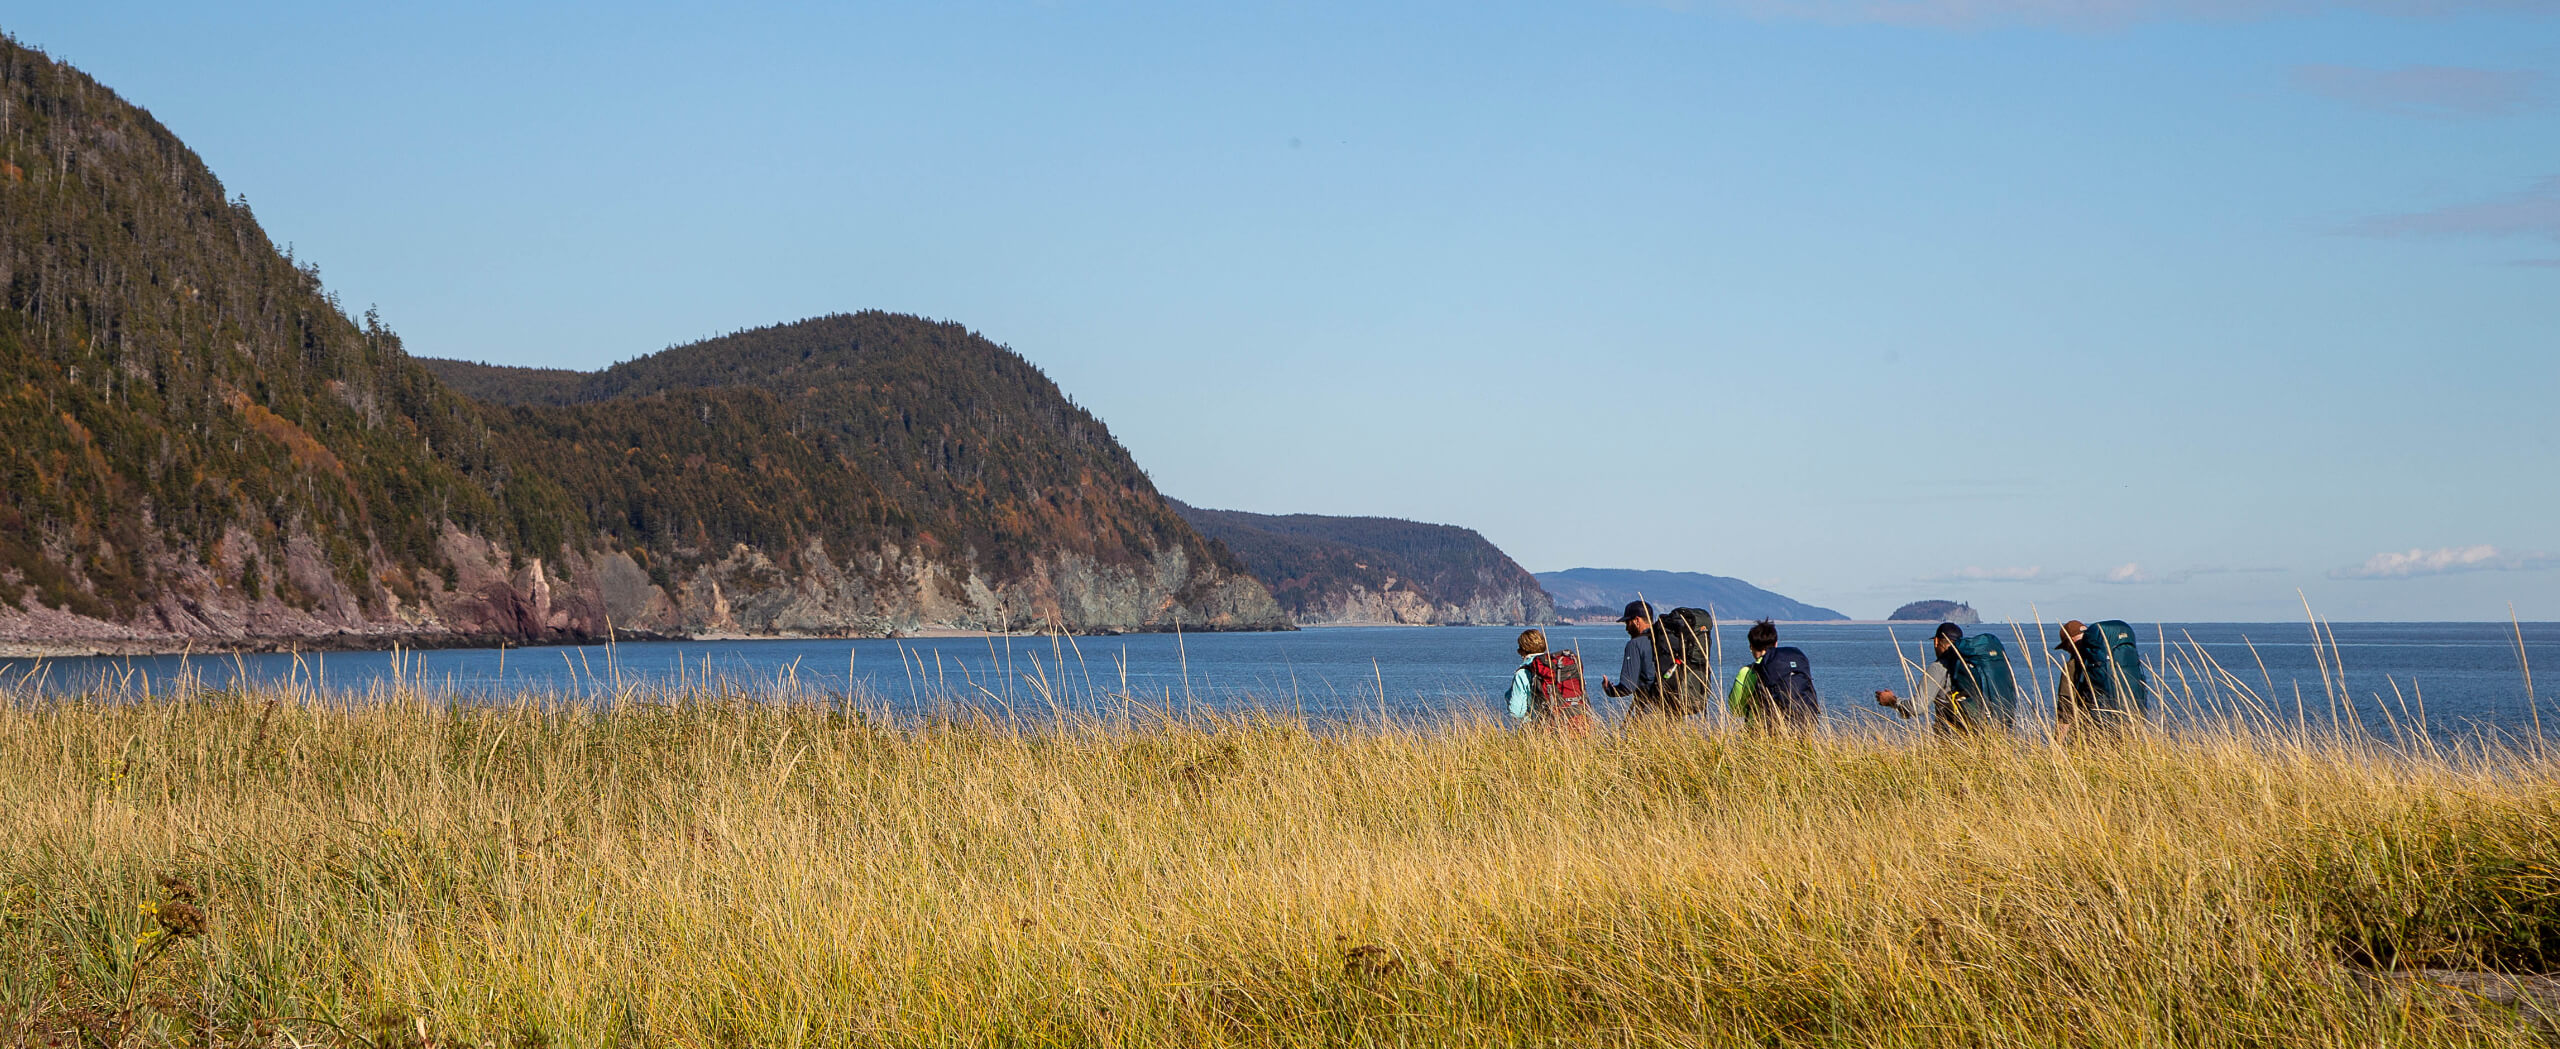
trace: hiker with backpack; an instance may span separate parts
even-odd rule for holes
[[[1762,618],[1749,629],[1746,637],[1754,661],[1740,668],[1728,696],[1728,710],[1749,727],[1806,731],[1819,724],[1821,714],[1818,694],[1812,682],[1809,660],[1799,648],[1776,646],[1777,632],[1774,621]]]
[[[2056,650],[2064,653],[2056,695],[2056,736],[2063,741],[2093,733],[2112,734],[2145,716],[2148,704],[2148,682],[2131,625],[2118,619],[2088,625],[2073,619],[2062,625]]]
[[[1659,678],[1652,639],[1648,635],[1652,629],[1653,609],[1648,603],[1638,600],[1627,604],[1619,620],[1629,636],[1622,659],[1620,677],[1614,682],[1605,675],[1601,678],[1602,693],[1613,698],[1630,698],[1630,712],[1651,707],[1658,703]]]
[[[1628,715],[1660,715],[1676,718],[1703,710],[1712,692],[1710,643],[1713,629],[1712,615],[1703,609],[1677,608],[1657,621],[1649,603],[1639,600],[1628,603],[1620,619],[1629,635],[1618,682],[1602,679],[1603,692],[1612,697],[1629,698]]]
[[[1710,710],[1717,690],[1713,679],[1712,656],[1714,621],[1711,613],[1703,608],[1681,607],[1664,614],[1649,633],[1659,673],[1658,690],[1662,713],[1676,718]]]
[[[1514,725],[1567,732],[1578,736],[1589,732],[1590,723],[1579,656],[1574,651],[1550,652],[1544,632],[1533,628],[1520,634],[1516,648],[1522,660],[1506,696],[1508,713]]]
[[[1915,700],[1930,710],[1934,730],[1943,735],[1969,734],[1993,727],[2006,732],[2013,726],[2017,701],[2016,685],[2000,640],[1990,633],[1966,635],[1958,624],[1941,622],[1931,638],[1936,657],[1926,669],[1920,696]],[[1915,699],[1901,697],[1888,688],[1875,691],[1875,701],[1909,719]]]

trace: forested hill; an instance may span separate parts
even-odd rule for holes
[[[437,584],[444,523],[513,546],[516,526],[500,500],[506,485],[473,408],[408,359],[390,332],[347,319],[315,270],[277,252],[249,211],[161,124],[72,68],[0,39],[0,411],[0,618],[0,635],[171,634],[198,636],[310,633],[400,616]]]
[[[979,561],[1008,574],[1049,550],[1097,556],[1138,549],[1180,550],[1206,566],[1240,568],[1181,521],[1107,429],[1025,359],[952,323],[867,311],[755,329],[667,350],[591,373],[425,361],[430,368],[476,398],[513,407],[511,429],[608,529],[630,544],[670,550],[685,522],[730,515],[727,532],[759,545],[786,547],[813,533],[840,550],[887,541],[976,551]],[[719,431],[720,440],[761,444],[770,464],[806,448],[848,468],[839,477],[777,477],[764,470],[727,479],[665,468],[642,456],[590,456],[586,446],[625,434],[644,449],[655,435],[688,430]],[[800,524],[790,487],[843,486]],[[723,499],[738,484],[763,489],[750,506]],[[687,418],[655,419],[678,406]]]
[[[565,405],[576,402],[578,389],[592,374],[573,370],[509,366],[421,357],[418,361],[454,391],[474,400],[503,405]]]
[[[1387,518],[1260,514],[1193,507],[1176,502],[1176,509],[1202,533],[1231,549],[1301,625],[1360,623],[1530,625],[1554,622],[1555,608],[1534,577],[1473,529]]]
[[[1848,617],[1838,611],[1797,601],[1738,579],[1702,573],[1619,569],[1575,568],[1536,576],[1567,614],[1579,618],[1616,617],[1626,604],[1641,597],[1659,608],[1687,606],[1709,608],[1722,620],[1838,621]]]
[[[1175,513],[1108,429],[1021,356],[952,323],[867,311],[756,329],[673,348],[591,373],[427,360],[450,384],[487,403],[513,449],[558,482],[582,511],[623,546],[651,561],[700,555],[710,534],[757,548],[795,575],[813,539],[829,552],[882,551],[883,567],[901,559],[966,563],[993,581],[1028,581],[1032,602],[1011,612],[1080,626],[1213,628],[1287,625],[1233,557],[1201,537]],[[1138,585],[1160,568],[1185,582],[1166,595]]]
[[[176,644],[417,642],[595,637],[611,626],[650,633],[880,632],[927,624],[1051,623],[1084,630],[1287,625],[1267,593],[1173,515],[1104,429],[1019,357],[950,325],[878,314],[785,325],[655,355],[594,375],[448,367],[488,404],[441,382],[372,317],[350,320],[311,266],[280,254],[249,211],[166,127],[68,65],[0,39],[0,498],[0,642]]]

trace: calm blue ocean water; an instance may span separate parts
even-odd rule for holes
[[[658,696],[698,689],[784,689],[894,713],[928,713],[961,705],[1037,717],[1055,708],[1110,711],[1134,703],[1177,710],[1263,708],[1323,722],[1463,716],[1494,712],[1513,665],[1514,628],[1376,627],[1272,633],[831,641],[801,640],[640,643],[589,646],[276,655],[0,660],[0,685],[22,694],[166,691],[183,678],[220,688],[237,682],[310,684],[324,691],[360,694],[400,684],[484,701],[534,695],[604,698],[623,690]],[[2239,709],[2290,722],[2355,717],[2376,734],[2419,721],[2439,735],[2532,734],[2539,715],[2560,736],[2560,705],[2545,713],[2530,700],[2516,629],[2504,624],[2346,623],[2333,626],[2335,645],[2316,644],[2309,624],[2140,624],[2165,717],[2187,720]],[[1787,625],[1781,637],[1810,655],[1828,718],[1846,725],[1880,726],[1893,720],[1867,697],[1879,686],[1907,690],[1905,659],[1922,658],[1930,625]],[[2029,708],[2049,718],[2052,672],[2043,659],[2055,629],[2028,624],[1984,626],[2007,641],[2015,663],[2037,667]],[[1551,627],[1553,646],[1581,650],[1592,678],[1615,674],[1626,637],[1618,627]],[[2522,626],[2522,656],[2546,672],[2543,693],[2560,692],[2560,623]],[[1720,679],[1743,653],[1742,626],[1722,626]]]

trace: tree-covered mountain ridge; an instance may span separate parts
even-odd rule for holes
[[[1266,628],[1287,622],[1229,551],[1203,539],[1176,513],[1106,427],[1021,356],[952,323],[866,311],[754,329],[673,348],[590,373],[423,359],[451,387],[486,405],[518,453],[540,463],[584,515],[644,565],[697,563],[714,552],[711,534],[760,552],[774,566],[746,574],[830,580],[821,590],[782,591],[757,606],[762,621],[792,623],[890,598],[912,606],[910,618],[988,626],[1055,623],[1075,629]],[[843,577],[845,550],[861,551],[861,578]],[[967,576],[931,568],[953,560],[970,567]]]
[[[277,250],[250,212],[166,127],[70,66],[0,38],[0,641],[87,645],[452,643],[475,640],[563,640],[623,633],[880,633],[930,626],[1052,625],[1077,630],[1286,626],[1286,617],[1228,553],[1181,522],[1103,426],[1018,355],[955,325],[883,313],[818,318],[679,347],[587,375],[421,363],[371,314],[351,320],[311,267]]]
[[[1302,514],[1274,515],[1200,508],[1176,502],[1177,511],[1204,535],[1232,550],[1300,625],[1396,624],[1407,625],[1534,625],[1555,622],[1556,608],[1536,579],[1482,535],[1468,528],[1390,518]]]

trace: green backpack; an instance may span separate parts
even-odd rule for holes
[[[2088,625],[2074,648],[2098,694],[2110,701],[2108,708],[2135,714],[2147,713],[2148,707],[2148,682],[2132,628],[2124,621],[2110,620]]]
[[[1967,719],[1986,719],[2006,724],[2013,721],[2018,700],[2017,688],[2004,648],[1997,636],[1987,633],[1966,636],[1953,645],[1961,667],[1950,682],[1963,697],[1957,708]]]

